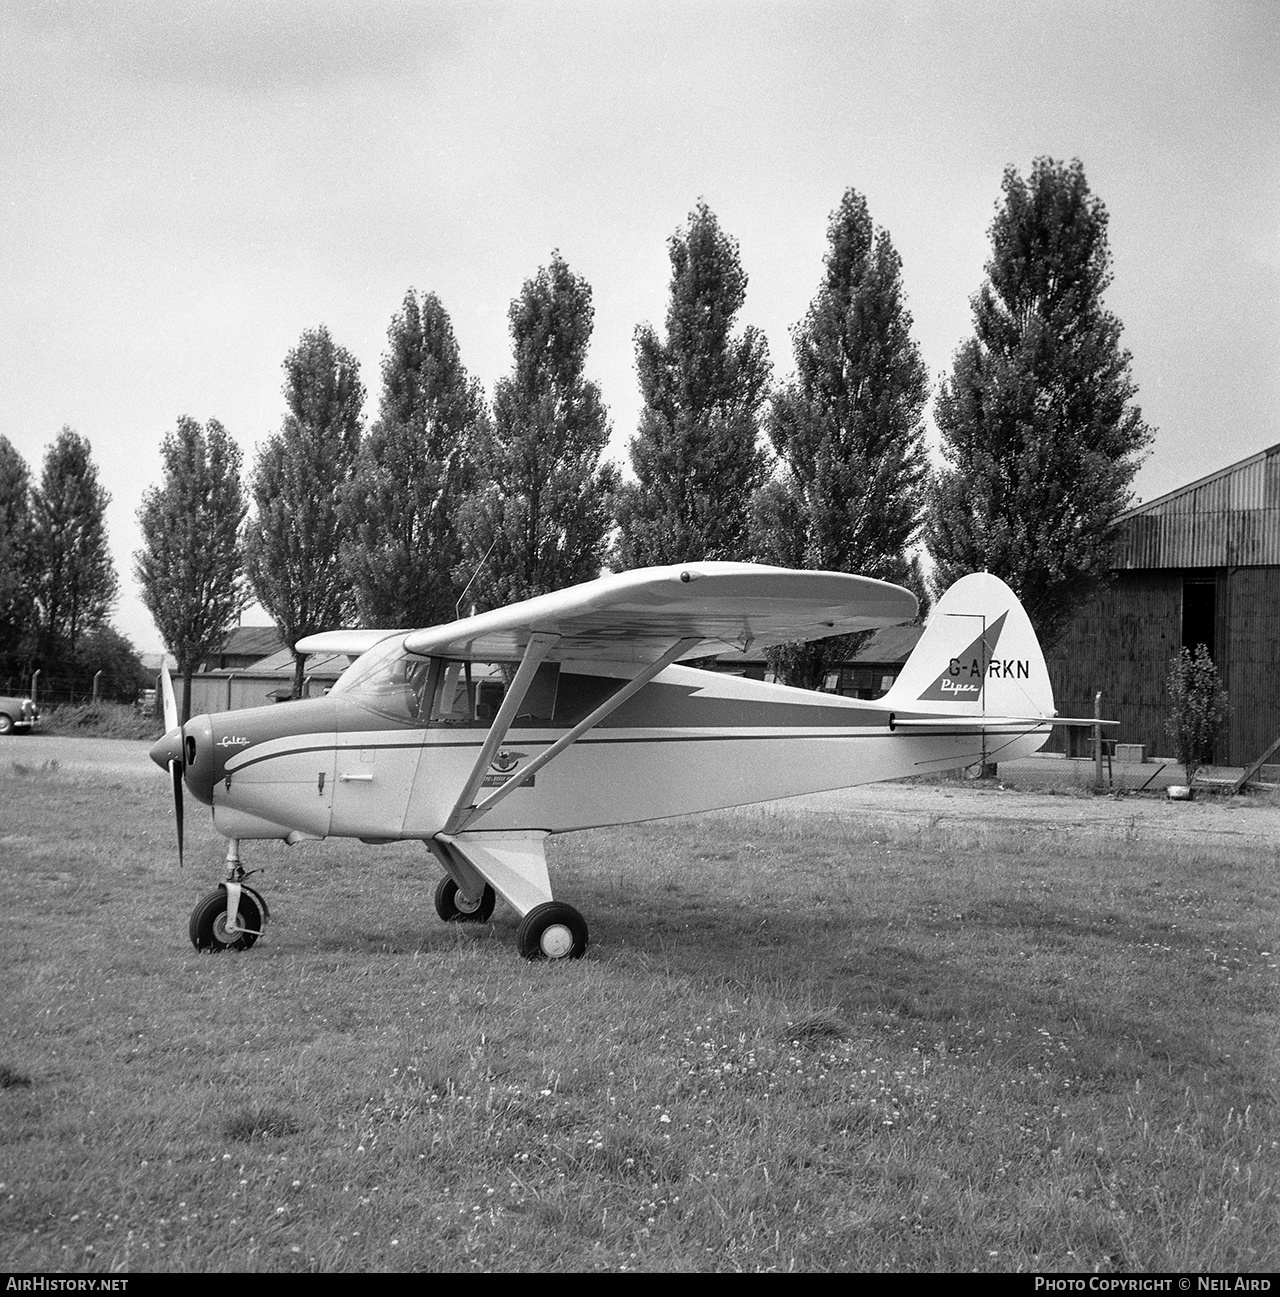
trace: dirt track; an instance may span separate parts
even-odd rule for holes
[[[49,761],[56,761],[61,769],[111,770],[119,772],[131,771],[139,775],[154,773],[158,779],[162,774],[146,756],[151,745],[148,741],[54,736],[36,734],[11,736],[0,740],[0,772],[6,772],[12,762],[38,767]]]
[[[1093,830],[1109,827],[1116,833],[1141,832],[1143,836],[1202,841],[1206,838],[1253,839],[1261,845],[1280,845],[1280,808],[1270,796],[1249,795],[1241,798],[1199,794],[1195,802],[1171,802],[1159,794],[1116,796],[1072,792],[1057,794],[958,782],[929,784],[878,784],[793,799],[795,807],[843,816],[874,815],[885,818],[929,816],[935,823],[954,817],[957,821],[1053,826]]]

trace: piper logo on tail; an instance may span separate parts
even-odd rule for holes
[[[1028,679],[1030,675],[1029,659],[995,659],[995,650],[1007,616],[1005,612],[959,654],[949,660],[946,668],[918,698],[922,701],[976,701],[980,699],[984,680],[988,678]]]

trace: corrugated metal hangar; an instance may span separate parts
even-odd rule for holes
[[[1179,648],[1207,644],[1229,693],[1229,717],[1213,759],[1221,765],[1248,766],[1280,736],[1280,466],[1280,444],[1129,511],[1124,517],[1111,586],[1078,614],[1059,643],[1046,656],[1060,715],[1094,715],[1094,694],[1101,689],[1103,714],[1122,723],[1109,735],[1121,742],[1146,744],[1149,755],[1172,751],[1164,726],[1168,711],[1165,683],[1171,658]],[[1074,755],[1083,755],[1092,733],[1067,731]],[[1062,749],[1062,731],[1055,732],[1056,745]]]

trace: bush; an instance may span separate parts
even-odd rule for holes
[[[1184,647],[1171,661],[1167,684],[1171,713],[1166,723],[1166,731],[1174,743],[1176,759],[1185,767],[1188,786],[1193,782],[1196,771],[1211,760],[1217,731],[1226,717],[1228,698],[1206,644],[1199,644],[1193,654]]]
[[[96,704],[64,704],[42,707],[40,733],[50,735],[128,739],[154,739],[161,736],[164,724],[152,715],[133,706],[110,702]]]

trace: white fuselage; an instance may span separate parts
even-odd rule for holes
[[[985,733],[977,716],[971,730],[892,732],[885,706],[673,665],[661,673],[604,723],[588,732],[469,826],[476,831],[559,832],[698,812],[1028,755],[1044,744],[1047,729],[1028,734]],[[351,837],[374,840],[429,839],[445,827],[480,753],[487,730],[443,725],[391,726],[369,711],[365,728],[354,704],[335,697],[334,727],[250,741],[225,759],[225,775],[212,788],[213,819],[218,832],[232,838]],[[565,732],[565,726],[515,724],[486,773],[481,795],[512,777]],[[626,679],[625,673],[594,664],[564,665],[578,676]],[[236,713],[215,717],[215,734],[234,735]],[[287,705],[271,710],[273,720],[287,721]]]

